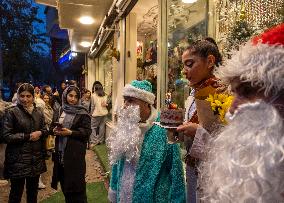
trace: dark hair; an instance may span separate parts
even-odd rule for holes
[[[50,87],[51,89],[51,86],[49,85],[45,85],[42,87],[42,91],[43,93],[47,91],[45,90]]]
[[[72,91],[75,91],[77,94],[77,98],[80,99],[81,95],[79,88],[73,85],[71,85],[70,87],[69,85],[66,96]]]
[[[97,95],[101,97],[104,96],[105,96],[105,91],[104,93],[103,86],[98,84],[96,85],[95,85],[94,89],[95,87],[94,91]]]
[[[213,55],[215,58],[215,65],[218,67],[222,62],[222,57],[219,51],[217,44],[214,39],[210,37],[207,37],[203,40],[198,40],[194,42],[188,47],[187,47],[185,51],[189,50],[192,51],[193,54],[196,54],[200,56],[201,57],[206,58],[210,55]]]
[[[96,92],[95,91],[95,86],[97,85],[101,85],[102,87],[102,85],[99,81],[95,81],[93,84],[92,89],[92,93]]]
[[[52,108],[55,102],[51,95],[46,93],[45,91],[41,96],[41,99],[44,99],[45,96],[48,96],[49,100],[49,104]]]
[[[76,86],[77,86],[77,81],[73,80],[70,80],[68,84],[71,86],[71,85]]]
[[[31,84],[27,83],[22,84],[18,89],[18,92],[16,93],[20,94],[25,91],[27,91],[32,94],[33,98],[34,96],[34,88]]]

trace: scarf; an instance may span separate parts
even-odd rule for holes
[[[80,101],[75,105],[69,105],[67,102],[67,95],[69,88],[74,87],[78,90],[79,93],[78,98],[80,97],[80,92],[79,88],[76,87],[71,85],[63,91],[62,98],[62,109],[65,114],[62,125],[63,125],[63,128],[68,128],[69,130],[72,126],[74,119],[76,115],[88,115],[88,112],[86,108],[82,106]],[[66,147],[67,141],[67,137],[63,136],[59,136],[59,145],[58,149],[60,157],[60,162],[63,166],[64,162],[63,161],[64,156],[64,152]]]

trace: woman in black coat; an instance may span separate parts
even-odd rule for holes
[[[46,166],[44,157],[45,153],[44,143],[47,132],[45,126],[43,111],[36,107],[34,103],[34,89],[32,85],[25,83],[18,88],[17,95],[17,105],[8,108],[4,116],[3,133],[3,139],[7,146],[5,155],[4,172],[4,176],[6,179],[10,179],[11,187],[9,198],[9,203],[20,203],[25,183],[26,182],[27,203],[37,203],[37,198],[38,182],[40,174],[46,171]]]
[[[51,128],[56,136],[55,146],[54,167],[53,169],[52,186],[55,190],[59,181],[64,195],[66,203],[72,202],[77,203],[87,203],[85,175],[86,169],[85,157],[87,142],[91,133],[91,120],[86,109],[80,105],[79,99],[80,97],[80,92],[78,88],[74,86],[70,86],[64,90],[62,97],[62,108],[58,114],[54,113],[54,121]]]

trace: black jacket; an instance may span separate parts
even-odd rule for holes
[[[7,109],[4,116],[3,131],[2,137],[4,141],[7,145],[5,156],[4,169],[4,177],[8,179],[8,178],[12,178],[33,177],[41,174],[46,171],[46,166],[44,157],[45,153],[45,139],[47,132],[45,127],[44,116],[42,110],[36,107],[35,107],[31,115],[20,105],[16,105]],[[41,131],[42,135],[39,140],[35,141],[30,141],[30,133],[36,131]]]
[[[54,165],[53,171],[52,184],[51,183],[52,188],[57,189],[57,185],[60,178],[64,177],[63,186],[65,192],[80,192],[85,190],[86,186],[85,177],[86,169],[86,165],[85,158],[87,142],[91,133],[91,119],[89,115],[76,115],[73,121],[71,128],[72,134],[68,136],[67,142],[65,150],[63,160],[64,160],[63,177],[60,172],[60,168],[58,149],[59,140],[56,136],[55,146]],[[59,114],[55,112],[54,117],[54,121],[59,121]],[[55,127],[54,124],[51,124],[51,131]]]

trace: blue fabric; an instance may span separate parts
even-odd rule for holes
[[[196,167],[192,167],[188,165],[186,167],[187,186],[187,202],[192,203],[196,203],[197,201],[197,189],[198,175]]]
[[[135,80],[133,80],[130,84],[136,88],[147,91],[151,93],[153,93],[152,88],[152,86],[150,82],[146,80],[141,81]]]
[[[133,190],[132,202],[145,202],[149,203],[154,202],[185,202],[185,188],[182,164],[180,156],[180,147],[176,144],[168,144],[166,130],[154,125],[145,135],[142,147],[141,155],[138,163]],[[124,160],[119,160],[112,168],[112,173],[110,185],[111,189],[117,191],[116,198],[117,202],[120,202],[119,196],[120,188],[120,181],[122,176],[124,165]]]

